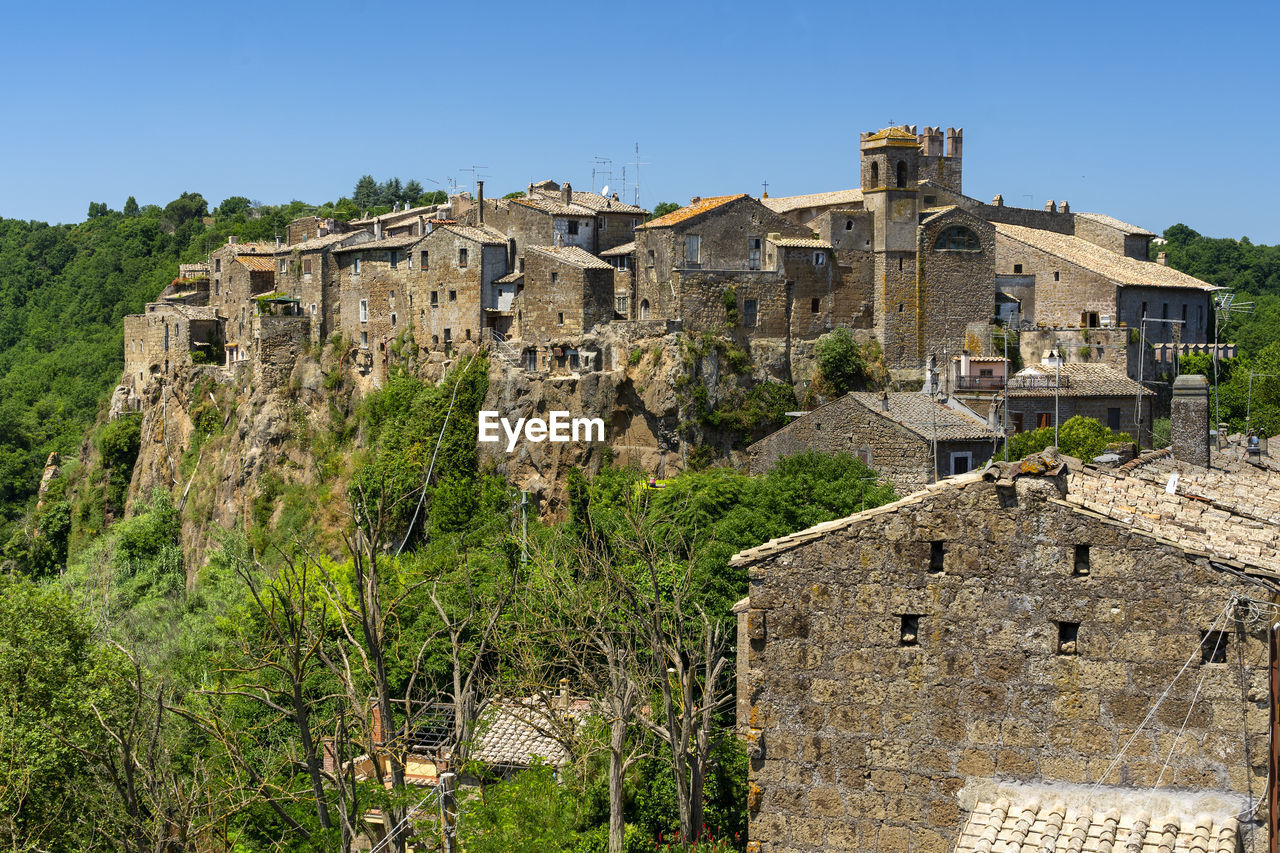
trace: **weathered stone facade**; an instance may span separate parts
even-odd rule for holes
[[[214,309],[166,302],[148,303],[143,314],[125,316],[123,323],[125,360],[124,377],[140,389],[154,377],[172,378],[177,371],[193,364],[193,353],[203,351],[203,359],[207,364],[211,360],[221,361],[222,329]]]
[[[919,392],[850,393],[807,414],[747,448],[750,473],[764,473],[774,468],[780,459],[810,450],[822,453],[846,453],[858,457],[901,494],[914,492],[944,477],[982,467],[992,454],[996,436],[985,424],[968,412],[948,407]]]
[[[1265,785],[1268,723],[1265,614],[1247,599],[1271,595],[1240,575],[1221,570],[1198,549],[1185,550],[1068,502],[1068,474],[1051,459],[959,477],[899,502],[769,543],[733,558],[750,573],[750,599],[737,609],[748,652],[738,662],[746,693],[740,724],[751,742],[750,840],[759,852],[834,850],[941,853],[953,848],[967,816],[958,792],[986,779],[1098,784],[1103,799],[1111,786],[1252,793],[1255,802]],[[1244,850],[1264,850],[1263,807],[1245,829]]]

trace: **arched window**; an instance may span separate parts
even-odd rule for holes
[[[899,161],[897,165],[896,184],[897,188],[905,188],[907,185],[907,167],[905,161]]]
[[[851,231],[853,227],[853,220],[847,220],[845,226],[845,231]]]
[[[640,308],[640,319],[643,320],[648,319],[650,307],[648,299],[646,299],[641,301]]]
[[[871,164],[871,181],[872,187],[878,187],[880,182],[878,162],[874,160]]]
[[[963,226],[951,226],[941,231],[935,244],[935,250],[972,251],[981,251],[981,244],[976,234],[968,228]]]

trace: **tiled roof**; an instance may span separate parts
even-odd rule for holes
[[[380,221],[385,225],[386,223],[406,218],[411,218],[432,213],[439,208],[435,205],[431,205],[390,212],[374,217],[370,217],[351,221],[351,225],[371,225]]]
[[[565,204],[557,198],[551,198],[539,196],[520,198],[508,200],[513,204],[517,204],[536,209],[555,216],[568,216],[593,217],[596,213],[591,209],[578,204]]]
[[[273,272],[276,268],[276,262],[274,258],[270,256],[266,256],[249,254],[236,255],[235,260],[248,269],[252,271],[267,272]]]
[[[317,237],[281,248],[289,252],[296,251],[312,251],[325,248],[358,236],[365,232],[355,231],[357,232],[334,233],[323,236]]]
[[[823,240],[811,238],[784,237],[770,239],[771,242],[780,247],[787,248],[818,249],[833,249],[832,245],[828,242]]]
[[[863,194],[861,188],[786,197],[772,197],[760,199],[761,203],[778,213],[785,213],[797,210],[818,207],[833,207],[843,205],[855,205],[863,203]]]
[[[1116,229],[1128,234],[1153,237],[1157,235],[1145,229],[1104,214],[1084,212],[1077,212],[1074,217],[1090,220]]]
[[[484,245],[507,245],[508,239],[506,235],[487,225],[473,226],[454,224],[440,225],[434,230],[443,230]]]
[[[866,141],[891,140],[909,141],[913,143],[918,143],[917,136],[899,127],[888,127],[868,136]]]
[[[1068,363],[1061,366],[1060,375],[1065,380],[1059,390],[1053,387],[1059,374],[1058,368],[1042,365],[1024,368],[1012,376],[1007,393],[1011,398],[1057,396],[1070,397],[1099,396],[1153,396],[1154,392],[1108,365],[1095,363]],[[1018,388],[1018,379],[1038,380],[1032,388]]]
[[[1205,557],[1261,577],[1280,580],[1280,472],[1213,452],[1211,468],[1201,468],[1174,460],[1168,450],[1152,452],[1113,471],[1078,465],[1067,473],[1067,495],[1055,501],[1081,514],[1103,520],[1192,555]],[[942,480],[900,500],[841,519],[832,520],[738,553],[729,564],[742,567],[884,514],[892,514],[903,507],[928,501],[939,491],[966,486],[987,479],[1001,480],[1020,474],[1034,461],[1045,474],[1060,471],[1062,458],[1053,447],[1018,463],[989,463],[989,468]],[[1179,475],[1172,495],[1166,490],[1174,472]]]
[[[1113,471],[1086,467],[1069,475],[1066,503],[1193,553],[1210,555],[1214,558],[1280,573],[1280,472],[1213,451],[1209,469],[1180,462],[1167,450],[1151,452]],[[1174,494],[1166,490],[1175,473]]]
[[[645,229],[671,226],[695,217],[733,201],[749,197],[746,193],[734,195],[729,195],[703,198],[677,210],[638,226]]]
[[[552,246],[529,246],[528,250],[548,255],[560,261],[585,269],[614,269],[611,265],[577,246],[556,247]]]
[[[971,440],[992,439],[992,432],[982,420],[938,402],[931,395],[921,392],[852,392],[840,399],[852,399],[879,415],[894,421],[926,439],[953,440]],[[888,396],[888,411],[883,406],[883,399]]]
[[[524,275],[522,271],[517,270],[509,273],[501,277],[494,280],[494,283],[502,284],[517,283],[523,279]]]
[[[1233,853],[1237,850],[1239,828],[1235,814],[1241,810],[1240,798],[1232,795],[1196,794],[1118,788],[1044,787],[1025,785],[1002,785],[977,799],[954,847],[954,853],[988,853],[1012,850],[1116,853]]]
[[[561,765],[567,762],[570,754],[563,743],[574,727],[573,717],[568,714],[549,713],[544,703],[537,699],[497,700],[481,713],[471,757],[490,765],[528,767],[537,758],[551,765]]]
[[[598,213],[630,214],[637,216],[647,216],[648,211],[640,207],[594,193],[588,192],[573,191],[571,201],[575,204],[592,210]]]
[[[1217,290],[1214,286],[1167,266],[1149,261],[1140,261],[1108,250],[1080,238],[1049,231],[1002,223],[993,223],[999,235],[1055,256],[1105,277],[1120,285],[1192,288],[1203,290]]]
[[[397,248],[408,246],[422,239],[419,235],[402,235],[400,236],[388,237],[378,240],[344,246],[334,250],[335,253],[343,253],[355,251],[374,251]]]
[[[613,257],[634,254],[636,250],[636,245],[634,240],[629,242],[601,252],[600,255],[603,257]]]

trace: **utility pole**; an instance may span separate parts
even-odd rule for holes
[[[631,164],[634,168],[633,201],[633,205],[639,206],[640,172],[640,167],[644,165],[650,165],[650,163],[641,161],[640,156],[639,145],[637,141],[635,144],[635,161]]]

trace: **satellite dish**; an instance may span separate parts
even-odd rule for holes
[[[609,189],[608,184],[601,188],[600,194],[605,197],[608,197]]]

